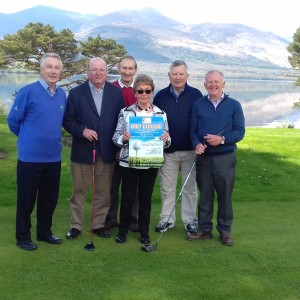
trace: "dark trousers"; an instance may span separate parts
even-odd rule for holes
[[[132,207],[135,200],[135,194],[138,187],[139,210],[138,213],[138,222],[140,230],[140,233],[142,237],[148,236],[150,223],[151,206],[153,189],[158,172],[157,168],[142,169],[138,169],[127,167],[121,167],[122,183],[122,188],[120,215],[119,234],[125,236],[128,232],[130,227]]]
[[[216,156],[211,156],[199,155],[197,159],[196,168],[196,177],[197,183],[200,193],[200,199],[198,205],[198,222],[199,230],[204,233],[212,231],[213,227],[212,221],[214,208],[214,195],[216,191],[218,204],[217,217],[217,224],[216,228],[220,234],[226,236],[230,235],[233,219],[232,196],[235,179],[235,174],[236,158],[234,153]]]
[[[35,205],[36,200],[37,202],[37,210],[36,208],[37,222],[36,233],[38,237],[44,237],[52,233],[51,231],[53,214],[57,204],[59,192],[59,188],[61,168],[61,162],[47,163],[37,163],[23,162],[19,160],[17,164],[17,200],[16,223],[16,239],[21,241],[31,239],[31,215]]]
[[[118,218],[119,204],[119,188],[121,184],[121,168],[122,168],[119,164],[119,162],[117,162],[114,171],[113,180],[112,178],[111,195],[111,199],[110,208],[107,217],[108,220],[117,220]],[[132,207],[132,221],[137,222],[138,218],[138,211],[139,207],[138,202],[138,194],[136,190],[136,193],[135,200]]]

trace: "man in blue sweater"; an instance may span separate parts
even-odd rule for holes
[[[37,240],[46,242],[52,244],[59,244],[63,241],[54,235],[51,230],[52,224],[52,217],[58,201],[61,167],[62,135],[62,123],[64,115],[66,103],[66,94],[64,90],[56,84],[60,79],[62,68],[62,62],[60,56],[54,53],[47,53],[41,58],[40,65],[40,69],[41,79],[24,87],[18,92],[13,105],[8,115],[7,122],[10,129],[18,138],[17,144],[18,150],[17,175],[17,202],[16,225],[16,234],[17,246],[25,250],[33,250],[37,249],[37,245],[31,240],[31,214],[37,200],[37,225],[36,230],[37,236]]]
[[[160,187],[162,206],[160,214],[160,220],[155,229],[159,233],[175,226],[176,217],[174,209],[171,216],[171,213],[176,201],[176,190],[178,175],[181,170],[182,183],[184,183],[190,171],[195,159],[195,154],[191,143],[189,134],[191,113],[194,102],[203,96],[201,92],[197,89],[188,85],[187,82],[189,74],[187,66],[185,62],[181,60],[176,60],[171,63],[168,75],[170,80],[169,86],[161,90],[155,95],[153,103],[161,109],[166,112],[169,126],[169,131],[172,141],[171,146],[167,149],[165,149],[163,166],[159,169],[160,181]],[[196,217],[197,203],[197,189],[195,177],[196,175],[195,169],[193,169],[182,193],[181,218],[187,232],[192,233],[197,230],[197,221]]]
[[[219,70],[211,70],[205,76],[205,81],[204,85],[208,93],[208,95],[197,101],[193,107],[190,132],[193,147],[197,155],[196,172],[196,177],[197,183],[200,193],[200,198],[198,206],[198,231],[188,236],[188,240],[200,240],[212,238],[212,233],[213,225],[212,221],[214,206],[214,194],[217,194],[218,207],[216,228],[219,233],[219,238],[222,243],[227,246],[233,246],[233,241],[231,234],[231,228],[233,220],[232,195],[235,181],[236,158],[234,151],[237,147],[236,143],[242,140],[245,134],[245,121],[242,108],[239,102],[231,98],[222,91],[225,85],[224,75]]]

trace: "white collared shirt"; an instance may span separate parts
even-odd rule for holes
[[[212,100],[208,94],[208,100],[213,104],[216,109],[217,107],[224,98],[224,93],[222,93],[221,98],[217,101]]]

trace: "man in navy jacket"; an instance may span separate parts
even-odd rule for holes
[[[169,86],[159,91],[154,98],[153,103],[166,112],[169,126],[169,131],[172,141],[171,146],[165,150],[164,157],[164,165],[159,169],[160,181],[160,187],[162,206],[159,223],[155,226],[155,231],[160,232],[164,231],[175,226],[176,217],[174,208],[176,197],[177,178],[181,170],[182,182],[183,184],[190,173],[189,179],[186,184],[182,194],[181,214],[181,218],[187,232],[192,233],[197,230],[196,209],[197,211],[197,189],[195,177],[195,169],[191,169],[195,159],[195,154],[191,143],[189,134],[191,113],[194,102],[202,97],[202,93],[197,89],[187,84],[188,76],[188,68],[185,62],[181,60],[176,60],[171,63],[168,75],[170,80]],[[173,209],[172,217],[170,215]]]
[[[124,105],[123,102],[122,90],[111,83],[107,82],[107,65],[103,59],[97,57],[90,60],[87,71],[88,79],[87,81],[71,90],[68,96],[67,105],[63,126],[73,137],[71,153],[71,169],[73,185],[73,193],[70,200],[71,218],[71,227],[67,234],[67,239],[72,239],[76,238],[83,228],[83,214],[86,192],[92,181],[92,176],[94,175],[95,188],[94,193],[93,223],[93,232],[99,236],[106,238],[110,237],[110,233],[104,228],[105,221],[110,205],[110,192],[112,179],[116,158],[117,148],[112,141],[112,137],[116,126],[119,113]],[[95,170],[93,175],[93,150],[95,147],[96,153]]]

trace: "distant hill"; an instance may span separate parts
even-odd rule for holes
[[[68,28],[73,31],[77,40],[85,40],[90,36],[95,36],[99,34],[103,38],[111,38],[124,45],[128,53],[134,56],[143,65],[154,67],[158,64],[168,64],[175,59],[184,59],[196,70],[200,67],[199,72],[210,67],[211,65],[229,70],[232,72],[243,73],[246,68],[250,72],[254,69],[256,75],[261,72],[262,78],[270,73],[275,74],[289,74],[292,68],[288,62],[288,53],[286,48],[290,42],[270,32],[265,32],[240,24],[202,23],[194,25],[186,25],[166,17],[152,8],[143,9],[139,11],[123,10],[102,16],[94,15],[84,15],[44,6],[38,6],[24,11],[11,14],[0,14],[0,37],[6,34],[11,34],[22,28],[30,22],[40,22],[51,25],[57,30]],[[165,74],[168,69],[164,69]]]
[[[3,37],[4,34],[12,34],[16,33],[20,29],[21,29],[30,22],[41,22],[44,24],[50,24],[57,30],[68,28],[74,32],[76,32],[81,25],[86,22],[89,21],[89,17],[93,18],[93,16],[87,16],[50,7],[44,6],[37,6],[35,7],[18,12],[10,14],[6,14],[0,13],[0,37]]]

